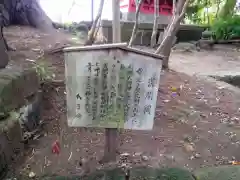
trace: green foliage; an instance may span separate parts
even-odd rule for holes
[[[190,0],[190,2],[186,12],[186,21],[191,24],[203,24],[212,25],[216,19],[223,18],[225,18],[227,15],[232,16],[235,14],[236,14],[235,8],[237,0]]]
[[[51,69],[50,68],[46,63],[40,60],[41,61],[36,62],[34,66],[34,68],[38,75],[40,79],[40,81],[45,82],[43,81],[52,80],[55,76],[55,75]]]
[[[190,22],[188,23],[199,24],[210,24],[213,19],[215,19],[216,13],[215,11],[210,11],[212,12],[208,11],[217,5],[219,0],[191,0],[188,7],[187,6],[186,15],[186,19]]]
[[[231,39],[240,38],[240,16],[238,15],[234,15],[236,16],[230,16],[223,19],[216,20],[213,24],[211,28],[211,31],[212,29],[214,36],[213,34],[213,39],[218,40],[227,40]]]
[[[225,18],[227,16],[232,16],[234,13],[234,9],[236,5],[237,0],[225,0],[225,2],[219,13],[219,18]]]

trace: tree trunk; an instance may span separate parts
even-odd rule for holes
[[[151,39],[151,47],[155,47],[155,46],[157,43],[157,37],[158,25],[159,9],[159,0],[155,0],[154,3],[154,21],[152,34]]]
[[[88,37],[88,39],[86,43],[84,44],[87,45],[91,45],[93,44],[95,40],[95,36],[98,30],[98,28],[96,31],[96,28],[98,24],[98,23],[101,19],[101,17],[103,9],[104,4],[104,0],[101,0],[100,3],[97,16],[96,16],[95,20],[94,20],[91,28],[88,34],[89,34]]]
[[[2,45],[0,48],[0,52],[7,50],[14,50],[13,48],[9,47],[3,35],[3,27],[5,27],[11,25],[26,25],[34,27],[42,30],[45,32],[49,33],[54,32],[53,24],[50,18],[48,17],[39,4],[38,0],[1,0],[0,3],[0,23],[1,33],[0,31],[1,40],[4,44],[5,45],[4,50]],[[2,64],[4,64],[7,62],[0,62],[1,66],[0,68],[2,68]],[[2,57],[2,53],[0,54]]]
[[[237,0],[225,0],[225,2],[223,6],[219,12],[219,18],[224,18],[228,16],[232,16],[234,12],[234,9],[237,3]]]
[[[0,2],[1,18],[0,16],[1,24],[2,26],[6,26],[15,24],[16,25],[28,25],[42,30],[46,32],[50,32],[54,31],[53,25],[51,19],[48,17],[39,4],[38,0],[2,0],[1,4]]]
[[[135,22],[132,33],[128,46],[131,47],[133,45],[133,41],[135,40],[137,34],[138,26],[139,21],[138,23],[138,21],[140,10],[141,5],[143,1],[144,0],[140,0],[137,4],[137,1],[135,1],[136,3],[136,8],[137,6],[136,11],[135,18]]]
[[[171,48],[175,37],[178,30],[180,26],[180,23],[183,19],[186,11],[187,5],[188,7],[189,0],[179,0],[177,4],[175,0],[173,2],[173,13],[171,21],[168,25],[164,32],[163,37],[163,39],[160,45],[156,51],[154,52],[157,54],[161,54],[164,58],[163,62],[163,66],[164,68],[168,68],[169,61],[169,57],[171,52]]]
[[[0,32],[1,30],[0,43],[0,53],[1,57],[0,62],[0,69],[2,69],[6,67],[8,65],[9,59],[7,52],[6,46],[6,42],[3,36],[2,29],[1,27]]]
[[[172,22],[167,29],[169,31],[164,32],[163,39],[159,47],[155,53],[160,54],[164,56],[163,62],[163,66],[164,68],[168,68],[168,64],[170,55],[173,42],[176,34],[179,28],[180,24],[179,19],[173,18]]]
[[[217,19],[219,14],[220,6],[221,0],[217,0],[217,8],[215,16],[215,19]]]

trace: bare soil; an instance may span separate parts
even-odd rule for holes
[[[71,175],[88,173],[100,168],[112,166],[131,166],[146,165],[155,167],[158,166],[174,166],[185,167],[191,170],[202,167],[228,164],[233,160],[240,160],[239,148],[240,142],[240,93],[216,86],[216,84],[200,79],[195,76],[191,76],[175,71],[165,71],[161,76],[155,119],[154,127],[152,131],[121,131],[119,138],[119,150],[117,161],[110,164],[100,164],[99,161],[103,155],[104,133],[102,129],[71,128],[67,127],[65,89],[64,84],[60,85],[48,85],[45,94],[44,110],[42,119],[48,124],[45,127],[44,136],[32,142],[23,154],[23,160],[16,163],[11,172],[11,177],[16,177],[20,174],[28,174],[32,171],[38,176],[48,173],[53,173],[61,175]],[[11,64],[26,67],[33,62],[26,59],[32,59],[38,61],[37,57],[41,55],[42,51],[48,49],[48,45],[54,46],[56,42],[35,29],[19,27],[11,27],[7,29],[6,34],[11,45],[18,50],[15,52],[10,52]],[[48,63],[56,75],[56,79],[60,80],[64,80],[64,61],[62,53],[53,55],[49,54],[44,56],[44,60]],[[60,155],[53,154],[51,150],[52,143],[57,140],[60,140]],[[178,95],[173,94],[171,87],[178,88]],[[60,44],[65,42],[62,34]]]

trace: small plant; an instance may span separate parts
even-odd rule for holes
[[[46,63],[42,61],[39,61],[35,63],[34,68],[36,71],[40,79],[40,81],[45,82],[43,81],[52,80],[55,76],[55,75]]]
[[[213,39],[218,40],[227,40],[236,39],[240,39],[240,17],[239,15],[235,15],[233,16],[227,17],[223,19],[216,20],[213,24],[211,28],[211,29],[213,32]]]

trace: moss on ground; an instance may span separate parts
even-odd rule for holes
[[[179,168],[166,168],[158,169],[147,167],[135,168],[130,170],[129,178],[125,174],[120,168],[114,169],[97,171],[87,176],[74,176],[68,177],[53,175],[47,175],[40,177],[34,179],[41,180],[126,180],[182,180],[240,180],[240,166],[219,166],[221,167],[216,167],[202,168],[192,173],[187,170]],[[27,180],[33,178],[24,177],[18,178],[18,180]]]
[[[216,167],[202,168],[195,171],[195,175],[197,178],[197,180],[240,180],[240,166],[236,166],[230,165],[228,166],[222,166]]]

